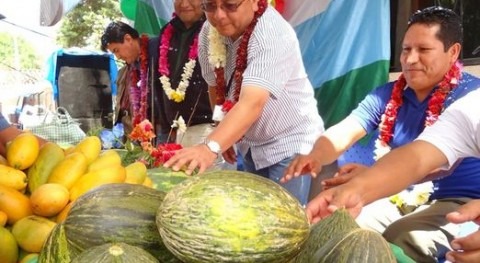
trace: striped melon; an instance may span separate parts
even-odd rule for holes
[[[134,262],[145,263],[158,263],[159,261],[154,257],[146,251],[138,247],[133,246],[123,243],[106,243],[106,244],[89,248],[84,251],[73,260],[72,263],[130,263]]]
[[[79,251],[71,248],[69,246],[66,239],[64,225],[62,224],[57,224],[50,233],[47,239],[43,245],[40,253],[38,259],[38,263],[64,262],[71,262],[71,259],[80,253]]]
[[[388,242],[384,239],[382,235],[377,232],[367,229],[357,228],[344,235],[335,237],[330,240],[316,252],[311,262],[320,263],[329,263],[333,262],[338,263],[396,263],[397,261],[392,251]]]
[[[309,237],[301,251],[290,263],[299,263],[312,262],[315,253],[331,239],[337,237],[342,237],[346,235],[353,230],[359,228],[359,226],[356,222],[354,218],[350,215],[346,209],[338,209],[331,215],[326,218],[311,226],[311,229]]]
[[[164,243],[170,251],[184,262],[273,262],[278,263],[287,262],[299,252],[302,245],[308,237],[309,231],[309,224],[306,214],[297,199],[273,181],[256,175],[244,172],[223,170],[206,173],[184,181],[168,192],[158,211],[156,221]]]
[[[153,188],[161,191],[166,192],[170,191],[174,186],[189,178],[189,176],[185,172],[181,171],[173,171],[172,169],[163,167],[156,167],[158,168],[147,169],[147,173],[149,177],[153,182]]]
[[[165,195],[163,192],[142,185],[121,183],[119,184],[109,184],[98,187],[88,192],[75,201],[64,223],[66,235],[69,245],[78,250],[82,251],[88,248],[112,242],[122,242],[130,245],[137,246],[149,252],[156,257],[162,262],[179,262],[174,256],[170,254],[163,244],[155,223],[155,214]]]

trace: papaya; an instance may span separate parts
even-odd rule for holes
[[[92,172],[90,172],[84,175],[74,184],[70,190],[70,201],[74,201],[80,196],[90,190],[101,185],[113,183],[124,183],[126,176],[126,172],[124,167],[120,165],[105,168]]]
[[[36,136],[29,132],[24,132],[14,138],[11,143],[7,148],[6,156],[9,166],[10,166],[16,169],[23,170],[29,168],[35,161],[39,153],[40,147],[39,141]]]
[[[80,152],[75,152],[68,155],[54,167],[51,173],[48,178],[47,182],[60,184],[64,186],[69,190],[79,178],[86,173],[88,166],[88,162],[85,156]]]
[[[100,169],[103,168],[116,165],[121,165],[121,158],[117,151],[113,150],[106,150],[97,157],[88,167],[88,172],[92,172]]]
[[[40,216],[49,217],[57,215],[58,213],[62,211],[69,201],[69,193],[68,189],[64,186],[60,184],[51,183],[47,183],[40,186],[31,194],[30,199],[31,204],[33,213]]]
[[[126,171],[126,176],[125,183],[138,184],[143,184],[147,176],[147,168],[145,164],[141,162],[135,161],[137,162],[132,163],[125,167]]]
[[[151,178],[147,176],[142,184],[143,185],[147,187],[153,188],[153,182]]]
[[[2,185],[10,187],[20,191],[25,189],[27,186],[27,182],[28,182],[26,174],[24,172],[5,165],[0,164],[0,185]]]
[[[56,219],[55,218],[56,223],[63,223],[68,215],[69,212],[74,203],[75,202],[69,202],[63,209],[60,213],[57,214]]]
[[[44,243],[52,230],[56,225],[56,223],[46,218],[39,216],[35,215],[31,215],[23,218],[16,222],[13,226],[11,231],[17,242],[20,247],[24,250],[31,253],[39,253]]]
[[[0,210],[0,227],[2,227],[6,225],[7,221],[8,218],[6,213]]]
[[[74,152],[80,152],[84,154],[87,159],[87,163],[89,164],[93,162],[99,155],[101,151],[101,140],[96,136],[87,136],[75,146]]]
[[[54,168],[59,162],[63,160],[65,156],[63,150],[60,146],[55,143],[51,142],[46,142],[40,149],[39,155],[33,165],[29,168],[27,172],[28,182],[28,188],[31,194],[41,185],[47,183],[48,179]]]
[[[8,162],[6,158],[2,155],[0,155],[0,164],[7,165],[8,167]]]
[[[13,235],[10,231],[3,227],[0,227],[0,262],[5,263],[16,263],[18,259],[18,246],[16,241]]]
[[[12,188],[6,186],[0,185],[0,210],[7,214],[8,222],[9,224],[13,224],[19,220],[25,217],[34,214],[31,207],[29,198],[18,191]]]

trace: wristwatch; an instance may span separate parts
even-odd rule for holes
[[[207,138],[204,141],[204,143],[209,149],[211,151],[217,155],[219,155],[221,152],[221,148],[219,144],[215,141],[211,140]]]

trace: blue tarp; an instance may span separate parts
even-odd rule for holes
[[[47,61],[47,68],[46,78],[52,85],[55,100],[58,102],[58,78],[61,66],[77,67],[101,69],[106,70],[109,72],[112,96],[115,96],[117,92],[116,82],[118,69],[113,54],[104,52],[91,51],[78,48],[73,48],[69,49],[59,49],[50,56]]]

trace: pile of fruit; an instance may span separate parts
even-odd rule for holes
[[[142,262],[146,263],[165,262],[171,263],[224,262],[293,263],[342,262],[371,263],[392,263],[396,261],[388,244],[379,233],[360,228],[345,210],[340,210],[312,227],[309,223],[305,211],[296,198],[278,184],[268,179],[245,172],[221,170],[188,177],[183,174],[160,168],[149,174],[144,164],[135,162],[125,167],[121,165],[121,159],[115,151],[101,152],[99,138],[88,137],[72,148],[64,150],[54,143],[47,143],[40,147],[35,137],[27,133],[16,138],[7,148],[7,158],[0,167],[0,263],[71,263]]]
[[[36,258],[49,234],[58,223],[63,222],[74,201],[91,189],[105,184],[116,183],[142,184],[151,187],[153,182],[147,175],[147,169],[143,163],[137,162],[122,167],[120,155],[114,150],[101,151],[101,142],[98,137],[94,136],[87,137],[78,144],[67,149],[63,149],[58,145],[52,142],[48,142],[40,146],[38,140],[33,134],[26,132],[16,137],[7,147],[6,158],[0,157],[0,262],[4,263],[19,262],[27,262]]]

